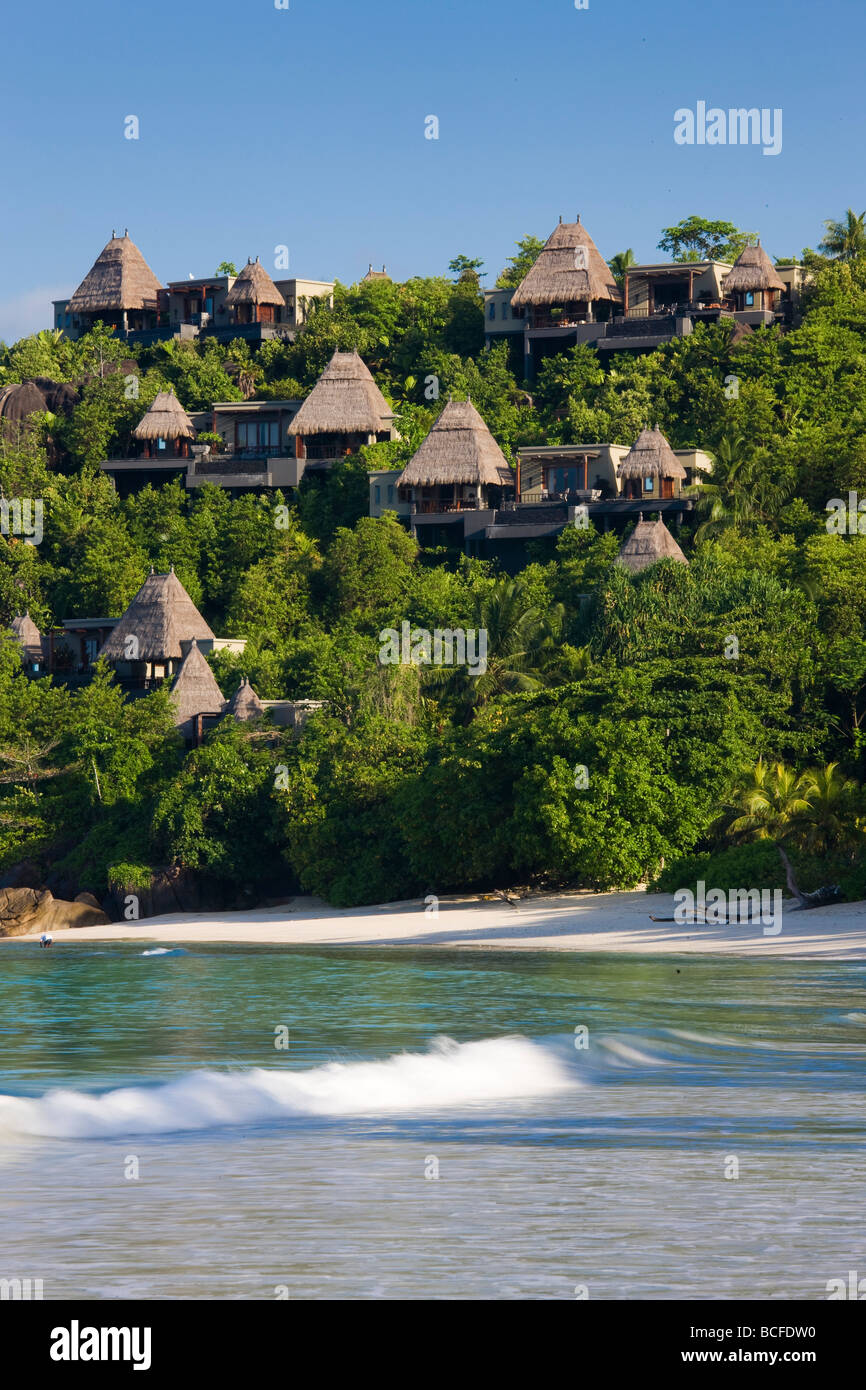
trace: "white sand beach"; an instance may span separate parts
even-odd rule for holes
[[[122,941],[179,945],[200,942],[332,946],[401,946],[447,948],[482,948],[649,954],[767,956],[823,960],[866,960],[866,900],[809,911],[795,910],[793,902],[785,904],[780,932],[767,935],[759,923],[716,926],[681,925],[651,920],[651,916],[673,917],[673,896],[634,891],[617,893],[566,892],[509,902],[476,897],[441,898],[434,916],[421,900],[346,910],[335,909],[315,898],[297,897],[278,907],[229,913],[168,915],[132,922],[52,932],[57,947],[77,942]],[[13,941],[39,940],[36,935],[6,938]]]

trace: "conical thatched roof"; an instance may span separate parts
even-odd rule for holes
[[[350,352],[337,351],[287,428],[289,434],[305,436],[319,433],[372,434],[391,429],[394,413],[382,394],[369,370],[356,351]]]
[[[158,295],[162,287],[136,246],[126,234],[122,237],[112,237],[85,278],[74,293],[68,304],[69,312],[96,313],[102,311],[115,312],[126,310],[157,307]]]
[[[225,712],[226,702],[205,657],[194,638],[170,693],[176,710],[175,725],[188,736],[192,731],[192,722],[198,714],[218,715]]]
[[[651,477],[656,478],[683,479],[687,476],[685,468],[676,457],[666,439],[656,425],[653,429],[645,428],[621,462],[618,471],[620,480]]]
[[[512,307],[535,305],[563,305],[572,301],[597,300],[620,301],[621,295],[612,273],[580,220],[572,224],[559,224],[512,297]],[[586,268],[578,268],[579,261],[585,261]]]
[[[161,391],[156,396],[140,422],[133,431],[133,437],[140,440],[195,438],[195,430],[189,417],[172,391]]]
[[[214,635],[172,569],[168,574],[150,573],[103,647],[100,654],[110,661],[128,660],[126,638],[136,636],[138,644],[138,659],[149,662],[181,659],[183,654],[181,643],[190,639],[212,639]]]
[[[397,481],[397,486],[425,486],[449,483],[507,485],[512,482],[512,473],[502,452],[475,406],[469,401],[448,401],[448,403]]]
[[[766,252],[762,249],[760,242],[755,246],[746,246],[723,282],[723,294],[730,294],[736,291],[775,290],[784,290],[786,286],[779,276]]]
[[[22,655],[26,655],[30,660],[41,661],[43,653],[41,633],[27,611],[25,614],[15,616],[10,625],[11,629],[22,649]]]
[[[248,678],[244,678],[241,684],[235,692],[228,705],[227,713],[239,720],[250,720],[260,717],[264,712],[264,706],[250,684]]]
[[[285,300],[268,273],[257,259],[250,260],[240,273],[226,296],[225,303],[229,307],[243,304],[259,304],[281,306],[285,307]]]
[[[635,528],[628,540],[620,550],[616,563],[628,569],[633,573],[637,573],[663,559],[669,559],[688,564],[688,562],[680,547],[661,519],[646,522],[641,515]]]

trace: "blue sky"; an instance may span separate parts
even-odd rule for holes
[[[212,272],[219,261],[257,255],[272,269],[275,245],[290,247],[290,275],[350,282],[383,261],[394,278],[441,273],[457,252],[484,258],[491,285],[518,237],[530,232],[546,238],[560,216],[572,221],[578,211],[605,257],[631,246],[639,260],[656,260],[660,229],[692,213],[727,218],[760,235],[771,255],[788,254],[820,241],[823,219],[866,207],[862,153],[866,131],[862,71],[866,21],[864,0],[590,0],[586,11],[565,0],[289,0],[290,9],[277,11],[273,0],[151,0],[135,5],[117,0],[46,1],[11,7],[4,20],[4,75],[0,130],[4,159],[0,245],[7,276],[0,298],[0,339],[50,326],[50,299],[72,292],[114,229],[127,227],[161,281]],[[775,158],[752,146],[678,146],[673,139],[675,110],[706,104],[783,109],[783,149]],[[140,140],[124,139],[126,116],[140,118]],[[428,115],[440,119],[439,140],[423,138]]]

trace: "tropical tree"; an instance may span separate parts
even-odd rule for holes
[[[778,849],[788,843],[813,853],[826,855],[849,845],[862,834],[855,804],[858,785],[840,772],[838,764],[833,762],[801,773],[781,762],[767,764],[760,758],[739,787],[723,820],[728,834],[738,841],[761,839],[771,840]]]
[[[466,710],[479,707],[506,694],[539,689],[554,677],[553,666],[558,651],[556,641],[563,627],[565,608],[560,604],[543,607],[527,585],[517,580],[501,579],[482,592],[477,599],[473,623],[478,636],[477,654],[482,658],[475,673],[466,666],[455,669],[435,668],[428,673],[427,682],[431,688],[455,691],[458,706]]]
[[[709,220],[692,214],[679,223],[664,229],[658,247],[672,256],[675,261],[697,261],[709,259],[728,261],[735,260],[756,234],[739,230],[732,222],[720,220]]]
[[[626,270],[635,263],[634,251],[630,248],[616,254],[607,262],[613,273],[616,282],[621,288],[624,283]]]
[[[477,286],[483,273],[484,260],[479,258],[470,258],[465,255],[461,254],[451,260],[448,267],[457,282],[467,281]]]
[[[826,235],[820,244],[820,249],[832,258],[849,261],[866,254],[866,211],[858,215],[849,207],[843,220],[837,221],[830,219],[825,221]]]
[[[700,523],[696,532],[696,540],[729,527],[745,528],[762,524],[775,525],[782,508],[791,496],[792,484],[785,478],[778,480],[769,477],[765,461],[746,452],[744,438],[730,434],[723,435],[715,452],[713,476],[686,490],[696,498],[696,512]]]
[[[508,263],[496,280],[496,288],[517,288],[534,263],[545,246],[545,242],[532,235],[528,235],[516,242],[517,254],[511,257]]]

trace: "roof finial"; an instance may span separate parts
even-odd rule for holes
[[[170,574],[174,574],[175,568],[173,564],[173,562],[170,566]]]
[[[581,219],[580,214],[578,211],[576,220],[579,225],[581,221]]]
[[[112,240],[116,238],[116,231],[113,227],[111,237]]]
[[[150,568],[150,573],[152,576],[155,572],[155,568],[153,564],[152,564]]]
[[[124,237],[128,239],[128,228],[124,228]]]
[[[559,218],[559,223],[561,226],[562,222],[562,216],[560,213]]]

